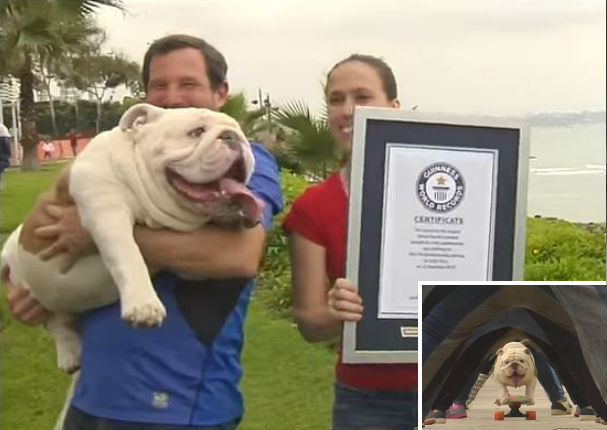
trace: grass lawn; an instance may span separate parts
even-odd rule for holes
[[[254,299],[251,304],[246,327],[246,341],[243,354],[244,374],[242,386],[244,392],[246,412],[239,429],[246,430],[279,429],[320,429],[329,427],[332,398],[333,367],[335,355],[324,346],[307,344],[302,340],[297,331],[288,321],[269,317],[261,305]],[[5,298],[3,294],[0,303],[1,328],[0,355],[0,429],[13,430],[51,429],[59,412],[70,380],[56,368],[54,347],[48,334],[42,329],[25,326],[13,320],[6,310]],[[26,174],[12,170],[6,172],[5,188],[0,196],[1,202],[0,216],[2,238],[14,229],[32,206],[40,192],[47,189],[62,165],[48,165],[40,171]]]
[[[335,354],[325,346],[305,344],[289,320],[269,315],[289,315],[290,287],[286,241],[280,234],[274,234],[269,247],[263,277],[264,283],[252,301],[245,329],[246,339],[243,354],[244,376],[242,383],[246,410],[240,430],[284,429],[307,430],[329,428]],[[56,369],[54,348],[47,333],[43,329],[26,327],[13,320],[7,312],[5,298],[0,296],[0,319],[2,334],[0,342],[0,429],[50,429],[61,407],[69,378]],[[605,226],[580,226],[565,221],[545,219],[529,219],[527,225],[525,280],[605,280]],[[32,206],[40,192],[48,188],[52,180],[63,166],[58,164],[45,166],[41,171],[26,174],[13,170],[6,172],[5,190],[0,195],[1,202],[0,219],[2,238],[15,228]],[[298,194],[283,184],[285,194]]]

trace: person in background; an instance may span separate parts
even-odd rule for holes
[[[44,158],[45,160],[53,158],[52,157],[53,153],[55,149],[54,145],[50,139],[44,139],[42,147],[44,154]]]
[[[68,135],[68,138],[70,142],[70,146],[72,151],[72,155],[74,158],[77,154],[78,139],[77,134],[75,129],[72,129]]]
[[[3,188],[3,181],[2,179],[4,170],[10,166],[11,152],[11,136],[8,129],[5,125],[0,123],[0,192]]]

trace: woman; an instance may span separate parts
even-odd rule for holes
[[[284,222],[284,227],[289,234],[294,292],[294,312],[301,335],[310,342],[331,340],[341,335],[343,321],[358,321],[362,318],[363,304],[355,286],[345,278],[346,229],[348,184],[346,166],[323,182],[308,189],[295,202]],[[340,349],[336,367],[335,400],[333,411],[333,430],[358,429],[410,429],[416,426],[417,398],[417,364],[342,364]],[[325,89],[330,130],[335,139],[350,154],[353,109],[357,105],[399,108],[400,104],[397,98],[395,79],[389,66],[380,59],[372,56],[355,54],[337,63],[328,74]]]

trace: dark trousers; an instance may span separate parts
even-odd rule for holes
[[[239,421],[208,427],[172,425],[121,421],[101,418],[88,414],[77,408],[70,406],[63,424],[62,430],[179,430],[187,429],[192,430],[236,430]]]

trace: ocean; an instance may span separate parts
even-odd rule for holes
[[[606,222],[606,137],[605,122],[588,124],[583,123],[566,126],[532,126],[530,130],[530,151],[527,212],[529,216],[555,217],[576,222]]]

